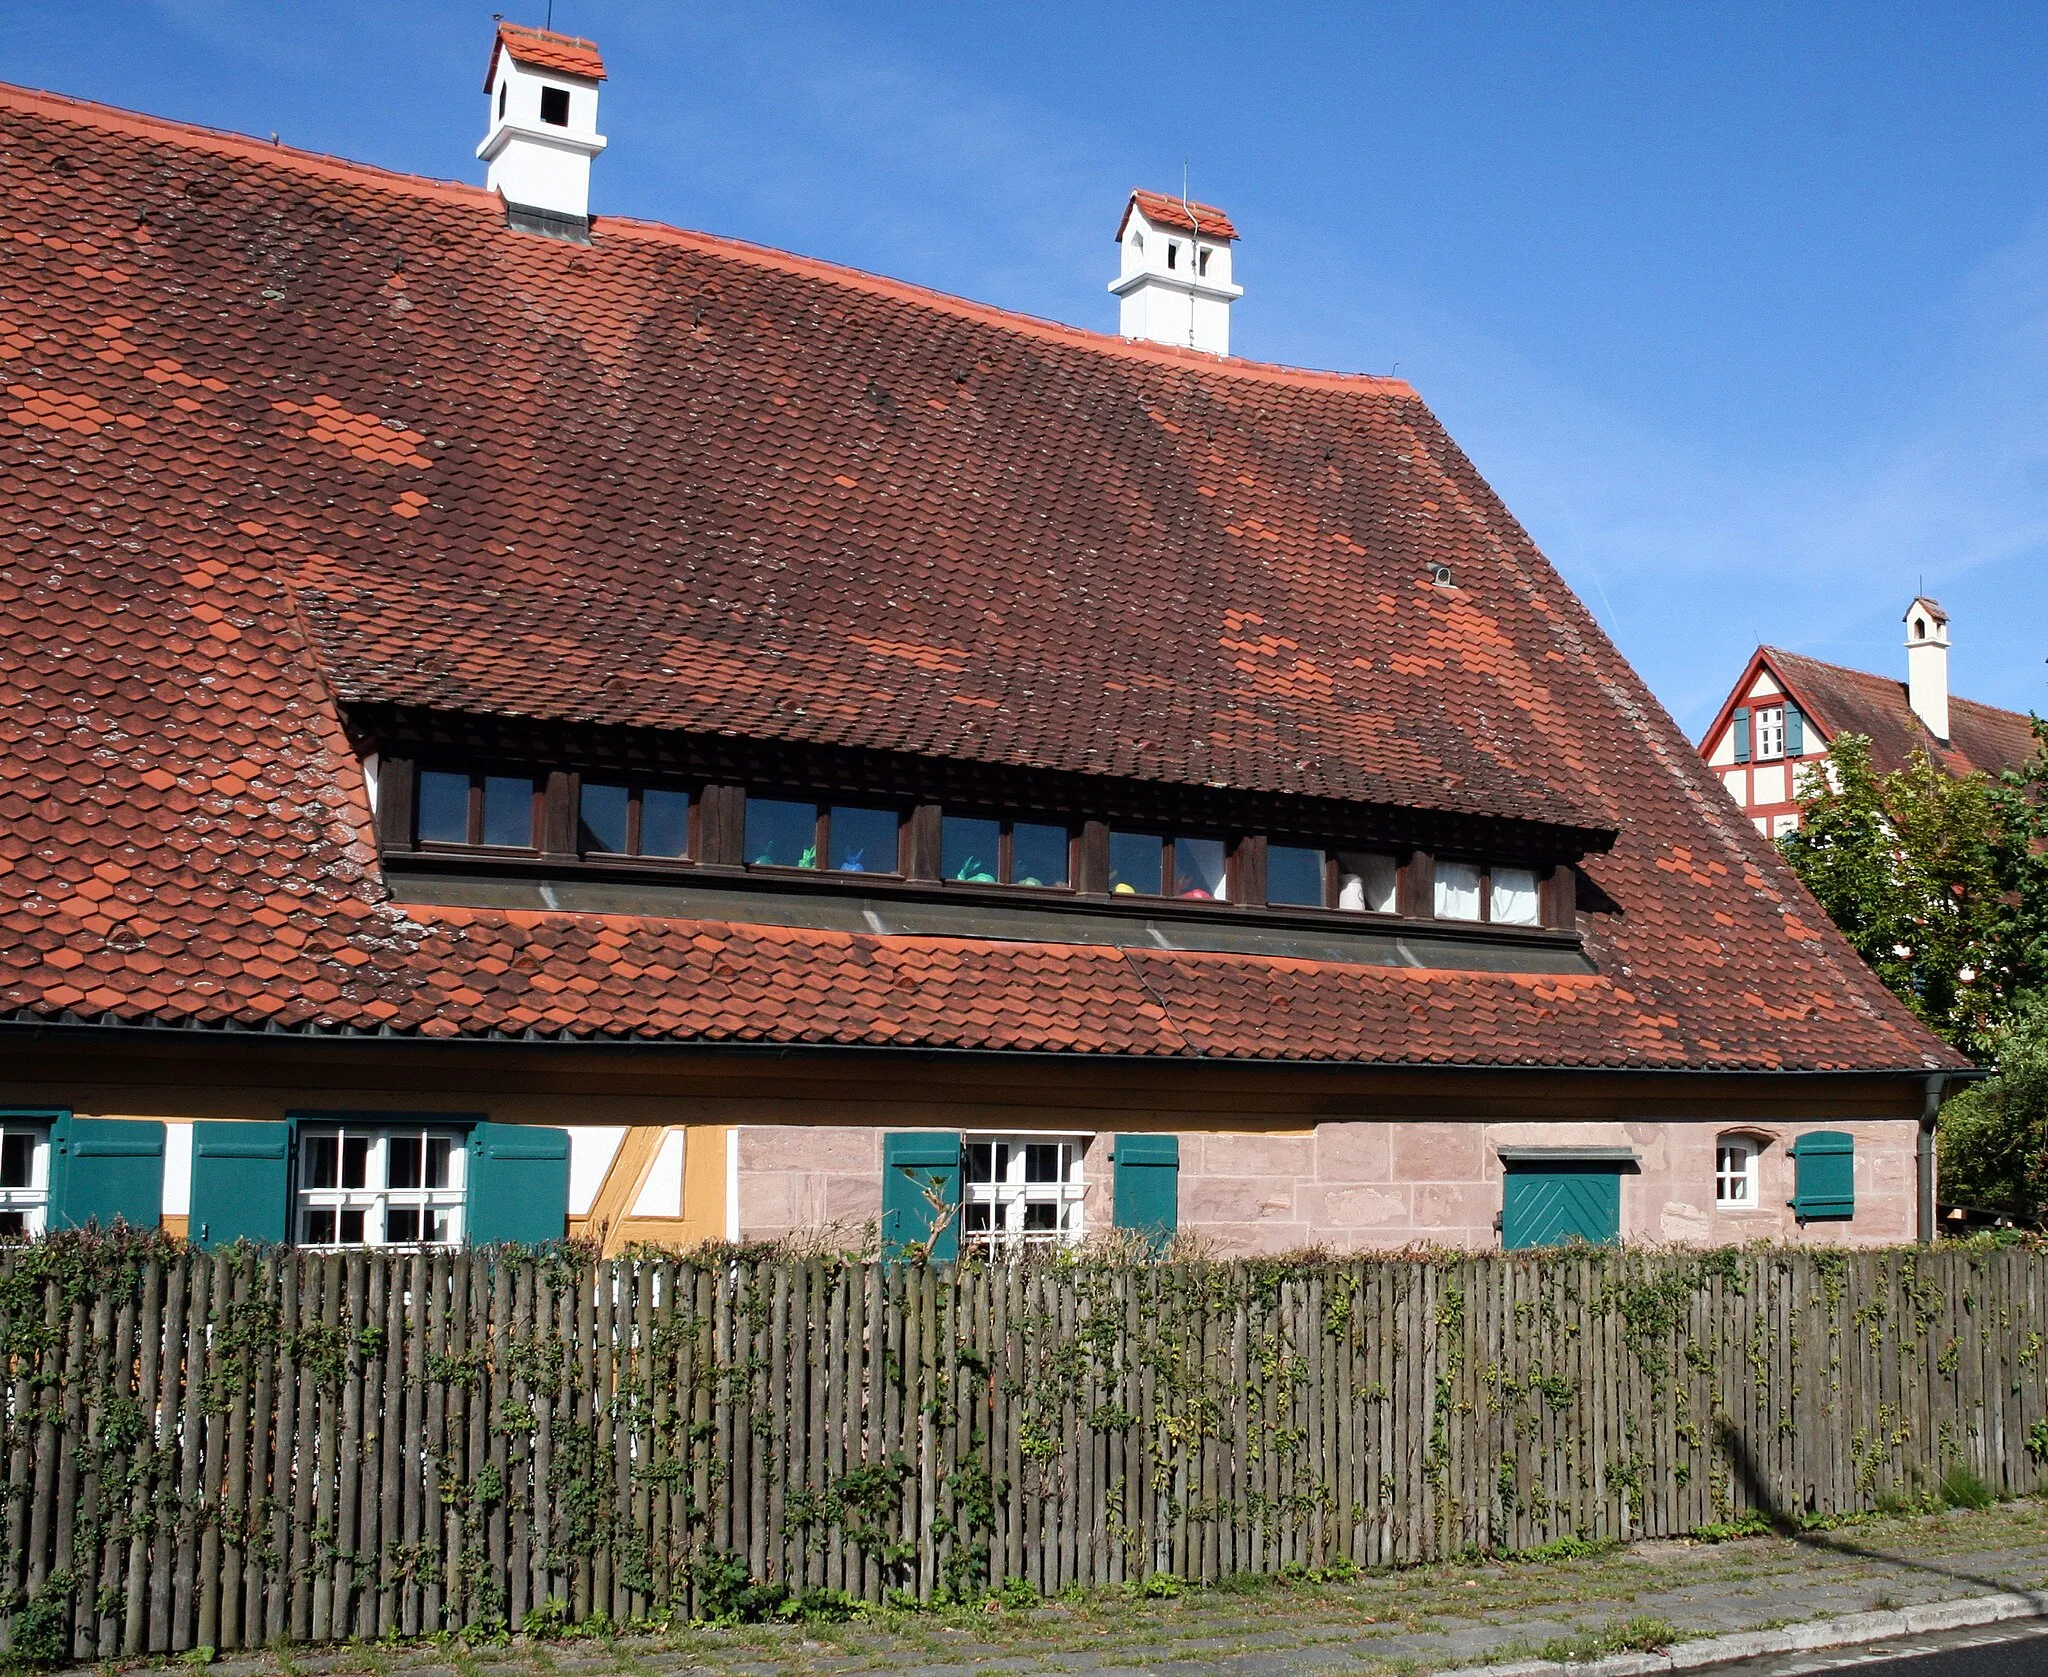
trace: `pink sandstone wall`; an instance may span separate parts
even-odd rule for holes
[[[1498,1247],[1494,1221],[1502,1201],[1500,1146],[1621,1145],[1640,1154],[1640,1171],[1622,1176],[1622,1230],[1625,1241],[1718,1244],[1802,1237],[1788,1207],[1795,1167],[1786,1150],[1805,1129],[1845,1130],[1855,1137],[1856,1216],[1852,1222],[1810,1224],[1802,1238],[1822,1244],[1891,1244],[1914,1239],[1917,1126],[1907,1119],[1737,1126],[1724,1122],[1550,1123],[1338,1121],[1295,1132],[1180,1131],[1180,1226],[1203,1237],[1221,1254],[1273,1253],[1315,1244],[1341,1250],[1390,1249],[1419,1243],[1482,1251]],[[743,1238],[768,1238],[837,1224],[850,1229],[880,1215],[881,1128],[850,1126],[746,1126],[741,1129],[739,1211]],[[1758,1205],[1753,1211],[1718,1211],[1713,1200],[1716,1138],[1732,1129],[1761,1140]],[[1090,1136],[1084,1161],[1087,1228],[1110,1226],[1110,1132]]]

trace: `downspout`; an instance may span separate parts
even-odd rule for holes
[[[1935,1242],[1937,1217],[1936,1194],[1936,1125],[1947,1082],[1947,1074],[1935,1074],[1927,1077],[1918,1140],[1916,1181],[1918,1205],[1918,1237],[1920,1245],[1931,1246]]]

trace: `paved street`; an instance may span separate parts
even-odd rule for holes
[[[1326,1582],[1243,1579],[1158,1600],[1101,1592],[1020,1609],[964,1608],[832,1623],[671,1630],[600,1640],[358,1647],[223,1659],[224,1677],[280,1677],[361,1671],[400,1677],[535,1677],[583,1673],[654,1677],[698,1671],[744,1677],[836,1677],[840,1673],[917,1673],[921,1677],[1054,1673],[1099,1677],[1163,1671],[1186,1677],[1280,1677],[1281,1673],[1340,1671],[1375,1677],[1539,1657],[1584,1657],[1681,1639],[2048,1585],[2048,1502],[2032,1500],[1975,1512],[1879,1520],[1792,1540],[1768,1536],[1710,1546],[1669,1540],[1580,1559],[1440,1566]],[[1980,1647],[1928,1637],[1900,1647],[1943,1651],[1911,1677],[2005,1677],[2007,1671],[2048,1672],[2048,1644],[1985,1640]],[[1831,1668],[1807,1654],[1781,1664],[1723,1668],[1772,1677]]]

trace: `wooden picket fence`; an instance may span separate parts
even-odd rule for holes
[[[0,1255],[0,1347],[5,1353],[7,1639],[17,1654],[87,1658],[609,1617],[614,1623],[701,1611],[708,1565],[801,1590],[932,1599],[1022,1577],[1043,1591],[1170,1573],[1196,1579],[1346,1558],[1368,1566],[1588,1537],[1678,1534],[1762,1510],[1782,1519],[1836,1513],[1928,1492],[1934,1476],[1960,1464],[2002,1492],[2034,1491],[2048,1447],[2040,1353],[2048,1322],[2048,1256],[2016,1251],[1557,1253],[1539,1256],[1139,1265],[1044,1260],[994,1269],[800,1261],[737,1253],[597,1259],[568,1253],[194,1254],[158,1237],[60,1238]]]

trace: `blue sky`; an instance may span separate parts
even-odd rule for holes
[[[1113,328],[1111,233],[1127,187],[1179,185],[1228,208],[1243,231],[1233,347],[1261,358],[1410,378],[1688,730],[1697,735],[1757,639],[1902,676],[1900,613],[1922,581],[1954,614],[1954,691],[2019,709],[2048,705],[2048,7],[1579,4],[969,4],[962,0],[556,0],[555,25],[597,37],[611,66],[593,205],[790,248],[1080,325]],[[547,0],[67,0],[0,8],[0,77],[425,173],[477,181],[491,13],[540,22]]]

